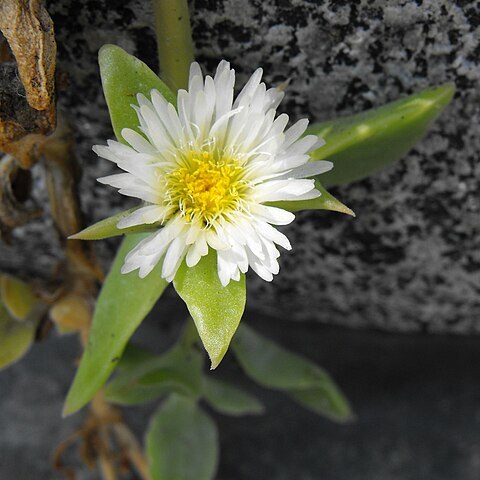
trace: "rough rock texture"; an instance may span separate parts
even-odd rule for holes
[[[280,316],[355,326],[407,331],[418,330],[462,332],[479,331],[480,295],[480,148],[480,6],[478,1],[418,0],[307,1],[263,0],[196,0],[192,5],[194,35],[199,59],[210,72],[220,57],[228,58],[237,69],[239,84],[259,65],[264,66],[266,82],[273,84],[292,79],[282,108],[294,119],[305,116],[317,121],[370,108],[431,85],[453,80],[459,89],[452,105],[435,125],[427,138],[405,159],[377,175],[334,192],[358,213],[356,220],[325,212],[299,213],[297,222],[285,229],[295,249],[282,255],[282,271],[271,285],[252,277],[249,282],[250,304]],[[96,52],[103,43],[116,43],[157,69],[150,2],[140,0],[80,2],[69,0],[52,0],[47,3],[56,25],[60,68],[68,75],[69,85],[59,102],[78,131],[79,153],[84,169],[82,188],[83,207],[89,220],[93,222],[131,204],[111,190],[95,183],[94,179],[111,171],[108,162],[97,160],[89,147],[112,136],[96,66]],[[0,250],[0,267],[11,271],[28,268],[38,271],[58,258],[56,246],[51,244],[48,218],[18,232],[16,246]],[[107,260],[114,242],[99,244],[99,253]],[[35,194],[44,199],[41,180],[37,182]]]

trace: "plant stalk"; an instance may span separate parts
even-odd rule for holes
[[[194,61],[194,49],[190,21],[190,17],[187,0],[153,0],[155,23],[155,28],[161,77],[170,88],[176,92],[179,88],[187,88],[190,64]]]

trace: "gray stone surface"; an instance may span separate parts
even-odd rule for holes
[[[245,378],[229,353],[214,375],[241,384],[261,398],[267,409],[265,416],[234,418],[214,415],[220,429],[221,451],[220,468],[216,480],[450,480],[478,480],[480,476],[480,398],[478,386],[480,371],[480,337],[456,337],[425,335],[392,335],[373,332],[357,332],[320,325],[310,322],[293,326],[288,322],[248,312],[245,320],[252,326],[294,351],[299,351],[328,370],[351,400],[357,417],[356,423],[340,426],[318,417],[297,406],[281,394],[258,388]],[[63,421],[60,417],[62,403],[73,373],[72,361],[80,350],[74,338],[51,336],[46,343],[36,346],[20,364],[0,373],[0,478],[7,480],[63,480],[51,469],[50,460],[53,449],[82,419],[82,413]],[[137,342],[149,346],[159,352],[176,337],[184,311],[180,301],[164,302],[154,315],[142,325],[136,337]],[[129,422],[140,435],[144,429],[154,405],[124,409]],[[98,475],[85,473],[76,480],[98,480]]]
[[[404,160],[369,179],[335,190],[336,194],[357,212],[356,220],[325,212],[299,213],[297,222],[285,229],[295,248],[282,256],[282,271],[271,285],[252,277],[249,283],[250,304],[280,316],[360,327],[407,331],[479,332],[480,328],[480,169],[477,156],[480,150],[480,7],[478,1],[425,0],[297,1],[271,0],[198,0],[192,3],[194,34],[199,59],[210,72],[221,56],[232,61],[241,84],[258,65],[264,66],[266,82],[273,84],[292,79],[282,108],[294,119],[305,116],[317,121],[370,108],[431,85],[453,80],[459,89],[453,103],[425,139]],[[157,69],[150,3],[141,0],[80,2],[69,0],[52,0],[47,3],[55,23],[59,47],[59,66],[68,76],[69,86],[59,102],[77,130],[79,155],[83,164],[82,199],[87,218],[92,222],[130,205],[127,200],[95,182],[95,178],[110,172],[108,162],[97,160],[89,147],[112,136],[101,91],[96,62],[97,49],[104,43],[116,43]],[[18,232],[15,247],[0,250],[0,267],[12,271],[29,269],[38,274],[59,255],[51,241],[49,220],[43,220]],[[100,255],[107,262],[114,242],[98,243]],[[37,195],[42,198],[41,182],[37,184]]]

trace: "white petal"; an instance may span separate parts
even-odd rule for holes
[[[92,149],[98,156],[107,160],[117,163],[119,159],[115,153],[107,146],[101,145],[93,145]]]
[[[299,120],[285,132],[285,139],[282,146],[285,150],[298,139],[305,131],[309,122],[307,118]]]
[[[133,130],[129,128],[124,128],[121,132],[122,137],[138,152],[146,153],[154,155],[158,152],[143,136]]]
[[[281,246],[287,250],[291,250],[292,248],[290,243],[288,239],[285,235],[275,228],[266,222],[256,221],[255,228],[257,229],[261,236],[276,243],[276,244]]]
[[[231,276],[231,279],[235,281],[239,281],[240,279],[240,273],[241,273],[238,267],[236,268],[235,268]]]
[[[144,255],[150,255],[155,254],[159,251],[164,251],[167,247],[173,240],[181,235],[186,226],[183,220],[180,216],[177,216],[167,222],[161,230],[152,239],[148,244],[143,247],[142,251]]]
[[[285,199],[287,201],[294,201],[309,200],[321,197],[321,192],[314,188],[308,192],[305,193],[300,195],[292,195],[287,198],[287,195]]]
[[[301,178],[306,178],[318,175],[330,171],[333,167],[333,163],[329,161],[325,161],[310,161],[305,164],[300,166],[293,169],[281,176],[276,178],[280,179]]]
[[[198,250],[195,246],[195,244],[190,246],[187,252],[186,259],[186,264],[189,268],[193,267],[198,264],[201,258],[201,256]]]
[[[269,282],[273,280],[273,274],[264,266],[262,262],[258,261],[258,259],[247,251],[247,254],[249,254],[249,263],[252,268],[255,272],[259,276],[264,280]]]
[[[233,97],[234,92],[235,74],[234,70],[230,68],[230,64],[223,60],[218,66],[214,80],[216,92],[216,98],[215,115],[216,119],[220,118],[232,109]]]
[[[232,248],[232,253],[234,256],[235,262],[238,268],[242,273],[246,273],[248,269],[248,257],[246,252],[246,248],[244,246],[236,244]]]
[[[161,257],[160,255],[156,256],[148,257],[148,262],[144,261],[139,268],[139,278],[144,278],[149,275],[158,263]]]
[[[228,250],[222,250],[217,252],[217,269],[219,278],[223,287],[227,286],[231,278],[230,271],[231,273],[231,265],[228,258]]]
[[[276,207],[267,206],[263,205],[255,205],[255,214],[265,220],[269,223],[279,225],[286,225],[290,223],[294,220],[295,216],[293,213]]]
[[[203,76],[200,65],[196,62],[193,62],[190,67],[189,76],[189,85],[188,89],[190,93],[194,92],[198,89],[203,88]]]
[[[316,150],[320,148],[326,144],[326,142],[323,138],[319,137],[316,143],[312,146],[311,151]]]
[[[275,180],[269,181],[255,187],[255,197],[260,203],[295,199],[300,196],[314,189],[314,180],[306,179],[291,179],[289,180]]]
[[[141,116],[145,120],[147,127],[146,133],[148,133],[153,142],[154,146],[160,151],[161,151],[169,147],[173,148],[178,147],[176,138],[172,137],[164,124],[153,110],[144,105],[140,109]],[[168,123],[168,117],[163,119]],[[165,112],[165,118],[167,115]]]
[[[118,222],[117,227],[121,229],[131,227],[137,225],[147,224],[151,224],[162,220],[164,216],[165,212],[165,207],[157,205],[152,205],[143,207],[136,210],[129,215]]]
[[[187,254],[186,261],[188,267],[192,267],[196,265],[200,259],[208,253],[208,247],[204,233],[198,237],[196,242],[190,246]]]
[[[169,246],[164,259],[162,269],[162,276],[168,280],[170,277],[174,276],[184,257],[187,247],[183,236],[179,236],[174,239]]]
[[[196,242],[200,234],[203,227],[202,223],[200,221],[192,223],[188,227],[188,229],[186,235],[186,245],[190,245]]]
[[[96,180],[100,183],[109,185],[116,188],[125,188],[129,187],[138,183],[136,177],[129,173],[123,173],[119,174],[115,174],[99,178]]]
[[[254,94],[260,83],[261,78],[263,74],[263,68],[258,68],[253,74],[248,81],[236,99],[234,105],[235,108],[239,106],[243,102],[249,102],[251,98]]]
[[[206,240],[209,246],[215,250],[220,250],[227,249],[229,246],[224,239],[220,238],[220,237],[217,231],[214,231],[211,229],[206,232]]]
[[[195,140],[195,136],[192,127],[192,123],[190,117],[190,98],[188,93],[184,90],[179,90],[178,95],[177,105],[179,118],[187,143],[191,143]]]

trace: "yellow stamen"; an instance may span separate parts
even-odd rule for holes
[[[178,205],[178,209],[185,217],[186,221],[201,220],[205,225],[209,226],[215,218],[229,211],[237,209],[242,201],[245,192],[248,187],[247,183],[243,178],[243,169],[235,158],[221,156],[213,152],[207,150],[199,152],[190,151],[185,154],[182,165],[167,176],[167,197],[171,205]]]

